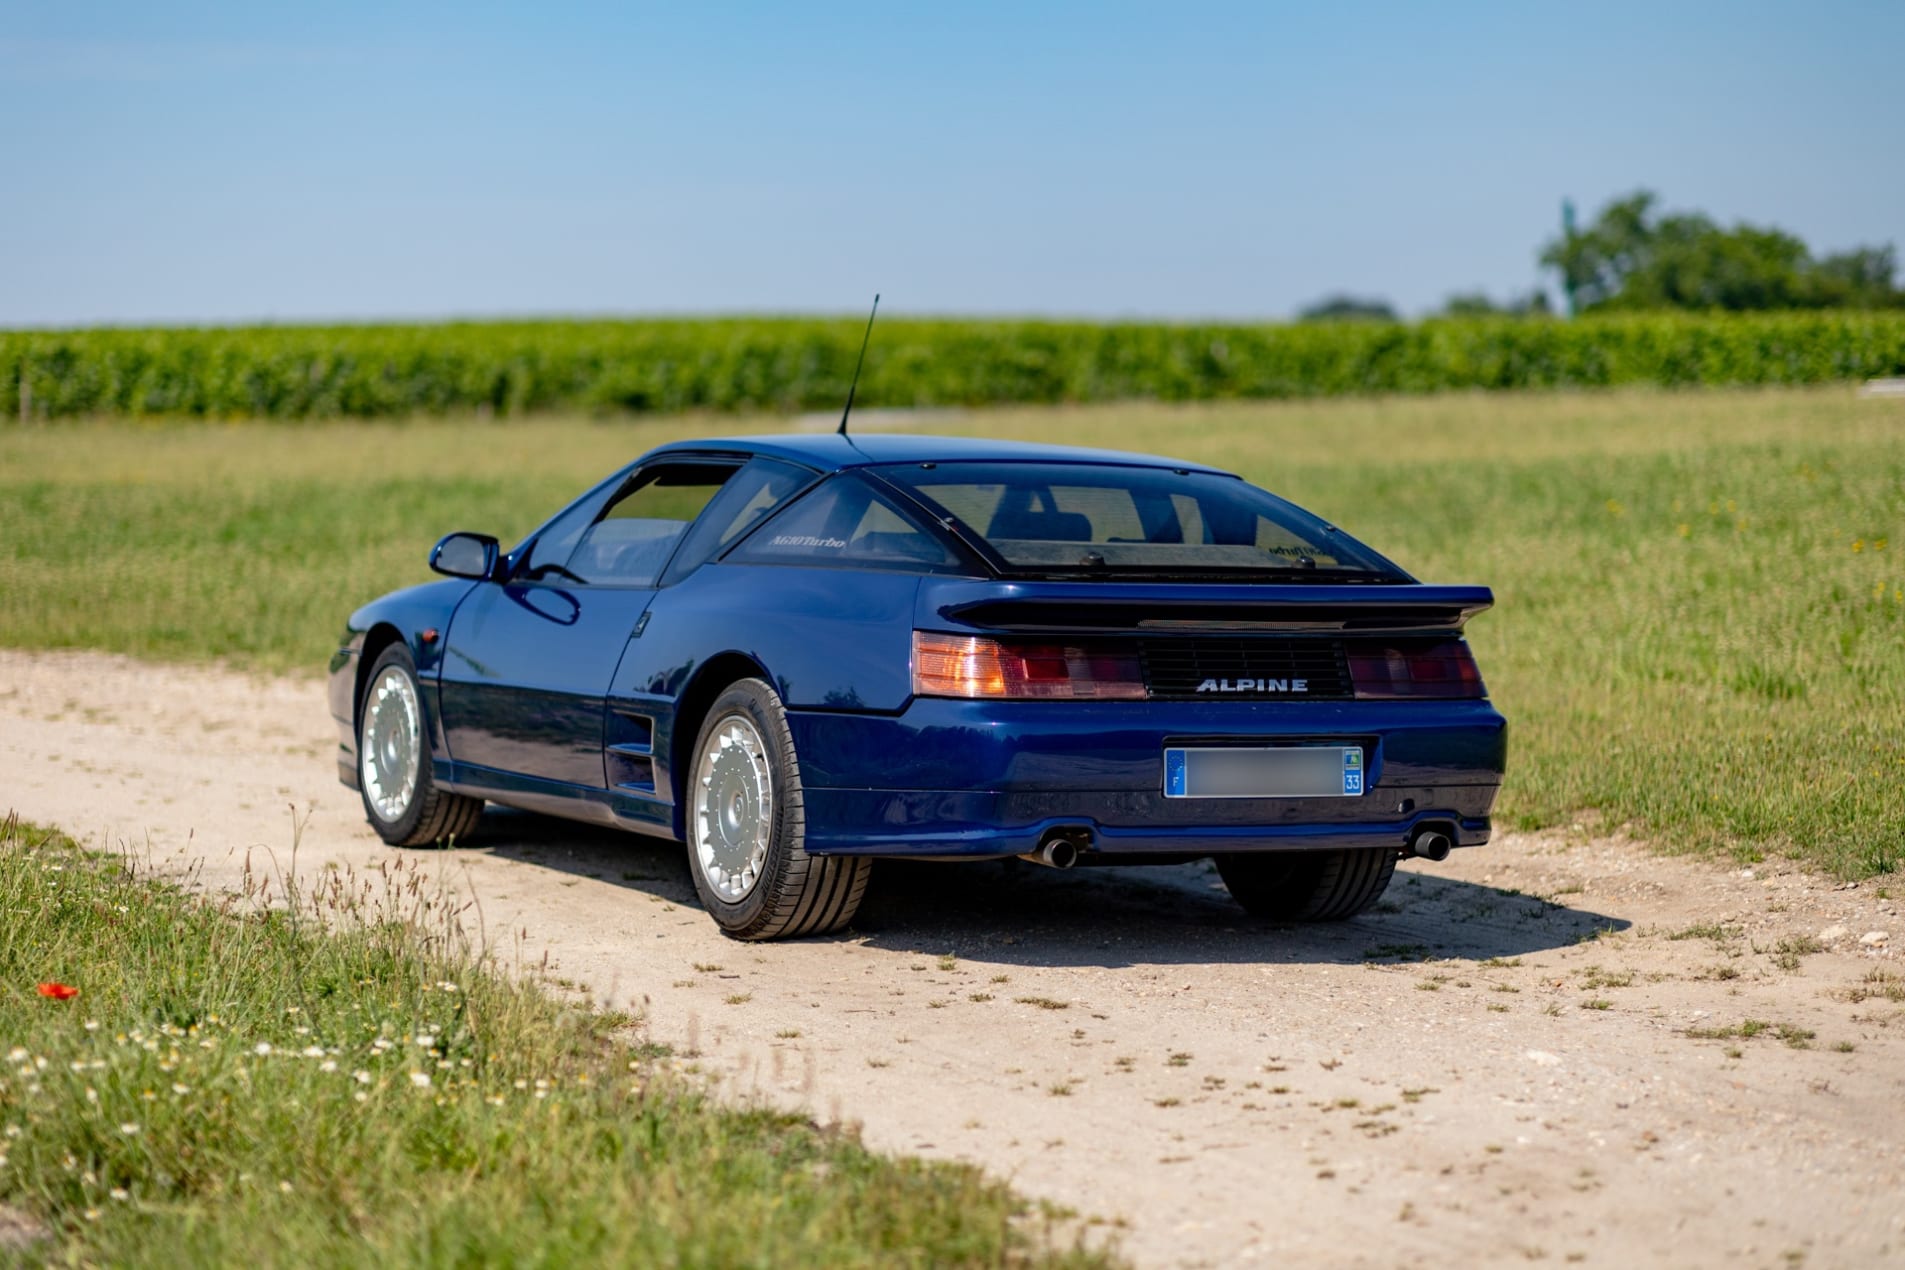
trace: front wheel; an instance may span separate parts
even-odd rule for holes
[[[1398,858],[1394,849],[1349,849],[1328,851],[1280,851],[1216,856],[1218,871],[1234,899],[1253,915],[1285,921],[1330,921],[1348,919],[1368,909],[1382,895],[1390,880]]]
[[[689,773],[686,810],[690,869],[699,898],[725,934],[740,939],[761,940],[827,933],[850,922],[865,893],[873,861],[863,857],[811,856],[804,848],[804,801],[791,733],[779,698],[765,681],[750,679],[735,682],[715,701],[701,729]]]
[[[424,718],[414,662],[406,645],[397,643],[384,650],[373,665],[360,706],[358,735],[359,785],[369,821],[384,842],[398,846],[429,845],[466,837],[476,828],[484,802],[439,789],[432,778],[427,752]]]

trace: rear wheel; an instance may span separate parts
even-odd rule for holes
[[[783,706],[771,687],[757,678],[731,684],[713,704],[699,734],[689,772],[686,810],[690,869],[701,900],[724,933],[739,939],[761,940],[827,933],[850,922],[864,895],[873,862],[865,857],[814,856],[804,850],[804,801],[793,742]]]
[[[1352,849],[1331,851],[1273,852],[1216,856],[1218,871],[1234,899],[1253,915],[1288,921],[1330,921],[1347,919],[1364,911],[1381,896],[1392,876],[1398,857],[1393,849]]]
[[[389,844],[401,846],[436,844],[467,837],[478,823],[484,802],[438,789],[430,771],[421,698],[411,654],[405,645],[395,642],[374,662],[360,707],[358,736],[359,784],[368,819],[378,834]]]

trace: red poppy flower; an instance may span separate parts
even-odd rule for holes
[[[53,982],[38,983],[38,991],[42,996],[56,1000],[67,1000],[79,994],[79,989],[62,983]]]

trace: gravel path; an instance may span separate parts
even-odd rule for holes
[[[91,655],[0,653],[0,806],[96,843],[128,846],[175,870],[199,860],[208,886],[288,863],[295,819],[304,821],[297,868],[370,868],[399,854],[476,896],[497,944],[609,1005],[645,1012],[654,1038],[691,1052],[724,1088],[858,1123],[879,1148],[976,1161],[1024,1190],[1077,1209],[1145,1265],[1459,1266],[1534,1261],[1614,1266],[1905,1266],[1905,881],[1845,887],[1775,863],[1748,869],[1656,855],[1590,831],[1503,838],[1437,866],[1405,866],[1377,913],[1327,929],[1272,928],[1246,922],[1208,867],[1063,873],[1005,865],[883,867],[855,929],[842,938],[753,947],[724,940],[697,907],[678,847],[493,809],[476,844],[452,853],[391,853],[366,829],[356,794],[337,784],[321,684]]]

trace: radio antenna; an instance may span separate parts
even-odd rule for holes
[[[880,297],[876,292],[863,339],[862,345],[837,433],[842,436],[847,436],[848,419],[853,404],[858,380],[863,367],[867,346]]]

